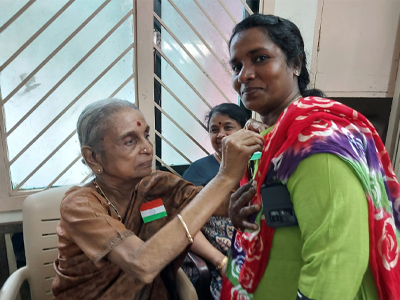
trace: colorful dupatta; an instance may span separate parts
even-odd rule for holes
[[[393,170],[389,157],[379,136],[370,122],[356,111],[338,102],[318,97],[307,97],[296,101],[283,111],[272,131],[264,137],[265,143],[259,167],[255,179],[258,183],[256,196],[252,200],[252,204],[262,205],[260,188],[263,183],[268,184],[278,180],[285,184],[300,162],[311,155],[318,153],[330,153],[338,156],[350,166],[358,177],[363,187],[368,201],[370,242],[370,255],[369,262],[377,285],[380,300],[400,299],[400,266],[399,262],[400,222],[400,188]],[[274,233],[274,229],[266,225],[262,209],[256,216],[255,221],[259,226],[259,230],[252,232],[236,232],[227,271],[227,276],[224,280],[221,296],[221,300],[251,299],[264,273],[267,266]],[[243,183],[249,179],[244,178]]]

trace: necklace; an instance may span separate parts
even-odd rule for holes
[[[121,223],[122,222],[122,218],[117,209],[111,201],[110,201],[101,188],[98,184],[96,180],[97,179],[93,179],[93,181],[92,181],[98,193],[107,201],[108,205],[112,207],[115,211],[118,217],[118,219]]]

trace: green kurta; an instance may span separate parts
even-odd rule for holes
[[[369,259],[368,207],[364,191],[358,179],[347,164],[339,158],[331,154],[315,154],[303,160],[289,179],[287,184],[298,220],[299,226],[276,229],[273,240],[269,261],[264,275],[254,295],[255,300],[268,299],[287,300],[296,299],[297,289],[310,299],[327,300],[379,299],[374,279],[368,263]]]

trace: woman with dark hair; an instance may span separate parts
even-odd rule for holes
[[[223,103],[212,108],[208,113],[205,120],[208,134],[209,133],[212,146],[215,151],[214,153],[198,160],[192,163],[190,167],[184,173],[183,178],[191,182],[195,185],[201,186],[205,186],[218,172],[221,160],[222,154],[221,142],[223,138],[243,128],[247,120],[244,110],[235,104],[229,103]]]
[[[252,132],[242,130],[222,141],[223,160],[218,174],[206,188],[196,187],[179,177],[167,172],[152,171],[153,147],[149,139],[149,128],[144,117],[135,105],[127,101],[116,99],[107,99],[93,103],[85,108],[78,119],[77,131],[85,164],[93,171],[94,179],[83,186],[72,187],[66,194],[60,205],[61,220],[57,228],[59,255],[54,264],[56,274],[52,287],[54,299],[104,299],[151,299],[155,300],[170,299],[196,299],[197,295],[183,271],[179,268],[195,235],[214,212],[226,210],[225,202],[245,170],[246,162],[254,151],[261,151],[263,140],[261,136]]]
[[[261,133],[265,142],[260,161],[250,165],[238,191],[231,196],[229,215],[236,228],[232,250],[221,294],[221,299],[344,299],[400,299],[399,228],[400,189],[385,148],[372,124],[362,115],[340,103],[324,98],[322,91],[306,89],[309,83],[303,39],[297,26],[288,20],[271,15],[252,15],[235,26],[229,44],[230,62],[233,72],[232,84],[246,107],[260,114],[262,122],[269,127]],[[258,187],[251,187],[253,179]]]
[[[212,154],[196,161],[189,167],[183,175],[183,179],[187,180],[195,185],[205,186],[215,177],[219,170],[222,156],[222,139],[238,131],[243,128],[247,120],[244,110],[235,104],[229,103],[223,103],[212,108],[206,116],[206,126],[209,133],[212,146],[215,152]],[[231,240],[233,232],[233,227],[228,217],[213,215],[206,223],[201,230],[201,234],[196,235],[191,251],[206,259],[211,265],[211,284],[210,289],[213,299],[219,299],[222,285],[222,279],[221,275],[225,275],[227,259],[226,256],[231,244]],[[183,269],[193,282],[197,281],[195,271],[186,260]]]

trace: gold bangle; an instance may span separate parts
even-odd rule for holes
[[[192,243],[193,245],[193,239],[191,235],[185,222],[180,214],[177,214],[177,216],[181,222],[184,227],[186,231],[187,238],[188,238],[190,246]]]
[[[216,268],[217,270],[221,270],[227,263],[228,262],[228,258],[226,255],[221,262]]]

